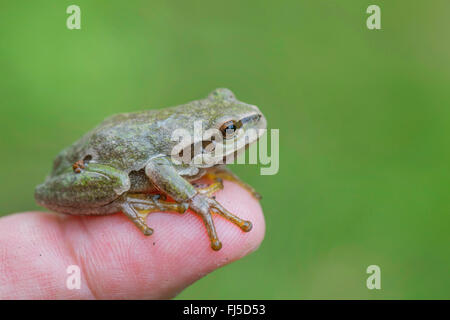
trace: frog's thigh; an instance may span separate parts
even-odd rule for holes
[[[40,185],[36,188],[36,199],[43,205],[48,207],[52,206],[90,209],[104,206],[115,200],[122,194],[128,190],[130,186],[130,181],[126,173],[108,166],[96,164],[90,164],[78,173],[69,168],[61,174],[50,178],[44,183]]]
[[[127,194],[125,200],[120,204],[124,214],[146,235],[151,235],[153,231],[146,223],[146,218],[149,213],[154,212],[173,212],[184,213],[188,207],[188,203],[180,203],[168,202],[161,199],[159,195],[139,194]]]

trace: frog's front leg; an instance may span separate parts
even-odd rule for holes
[[[197,191],[195,187],[182,177],[178,173],[171,163],[167,158],[160,158],[151,160],[146,166],[145,171],[150,180],[156,185],[158,189],[172,197],[177,203],[187,203],[190,209],[199,214],[203,221],[207,230],[211,243],[212,250],[220,250],[222,245],[217,235],[211,213],[213,212],[222,216],[240,227],[243,231],[247,232],[251,230],[252,226],[251,222],[242,219],[232,214],[222,206],[214,199],[210,198],[207,193]]]

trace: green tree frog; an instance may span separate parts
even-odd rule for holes
[[[215,200],[213,193],[223,188],[222,179],[234,180],[258,197],[256,192],[225,167],[227,156],[238,153],[257,140],[266,127],[266,119],[256,106],[239,101],[229,89],[216,89],[206,98],[175,107],[114,115],[108,118],[73,144],[60,152],[54,161],[53,169],[43,184],[36,186],[35,197],[38,204],[56,212],[75,215],[104,215],[122,212],[148,237],[154,231],[145,223],[148,213],[165,211],[183,213],[189,208],[201,217],[206,227],[213,250],[221,250],[222,244],[217,235],[211,213],[223,216],[246,232],[251,230],[253,224],[234,215]],[[223,135],[222,139],[207,138],[203,135],[195,135],[194,122],[200,123],[205,129],[214,129]],[[180,128],[191,134],[192,139],[182,143],[173,138],[173,132]],[[173,150],[177,148],[189,155],[186,161],[174,161]],[[205,176],[213,180],[212,184],[201,187],[193,182]],[[223,154],[211,156],[216,149],[225,146]],[[249,137],[245,133],[256,129],[258,133]],[[200,156],[208,156],[209,162],[202,161]],[[198,149],[197,154],[188,151]]]

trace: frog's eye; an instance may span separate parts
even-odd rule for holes
[[[229,139],[233,137],[239,127],[238,123],[236,122],[237,121],[232,120],[225,122],[220,128],[220,130],[222,134],[225,139]]]

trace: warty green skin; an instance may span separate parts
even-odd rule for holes
[[[242,127],[244,131],[250,129],[265,129],[266,120],[257,107],[238,101],[229,89],[216,89],[207,98],[182,105],[164,109],[120,114],[109,117],[98,126],[73,144],[65,149],[56,157],[52,171],[43,184],[36,187],[35,198],[39,204],[52,210],[63,213],[81,215],[111,214],[126,209],[131,194],[146,194],[156,191],[169,195],[177,202],[185,204],[205,218],[209,213],[211,199],[207,200],[197,192],[190,182],[219,166],[213,165],[209,168],[199,167],[194,164],[174,164],[170,157],[172,149],[178,142],[171,139],[174,130],[182,128],[194,135],[194,122],[201,121],[204,129],[220,127],[223,122],[231,119],[238,120],[253,115],[258,115],[257,120],[251,122]],[[75,172],[72,164],[83,159],[86,166],[79,172]]]

